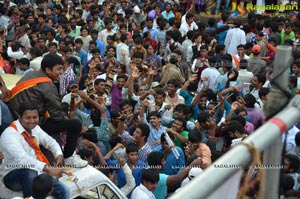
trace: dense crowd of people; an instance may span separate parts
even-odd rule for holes
[[[65,172],[63,165],[84,169],[88,164],[108,175],[128,198],[165,198],[200,174],[218,158],[251,134],[265,122],[264,106],[272,85],[273,64],[277,45],[293,46],[293,61],[290,66],[289,89],[290,96],[300,94],[300,16],[299,12],[286,12],[284,16],[261,15],[251,11],[246,12],[245,3],[233,1],[231,11],[227,0],[223,8],[218,0],[213,12],[214,17],[209,17],[207,22],[198,14],[212,9],[206,1],[152,1],[138,0],[116,2],[112,1],[64,1],[20,0],[15,3],[5,0],[0,3],[0,62],[1,116],[0,159],[2,163],[0,168],[1,180],[8,189],[23,192],[23,197],[43,198],[50,194],[59,199],[69,198],[70,190],[58,180]],[[285,197],[300,197],[298,178],[300,162],[300,125],[295,124],[288,134],[280,194]],[[1,75],[14,74],[22,77],[13,88],[9,91]],[[259,187],[252,185],[247,197],[255,198]],[[241,18],[231,16],[237,9],[241,15],[247,14],[242,23]],[[245,168],[245,175],[251,175],[249,184],[256,178],[255,172],[249,173]]]

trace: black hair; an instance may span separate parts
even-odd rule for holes
[[[246,103],[246,107],[249,108],[254,108],[254,106],[256,102],[256,98],[251,94],[247,94],[243,97],[245,98],[243,98]]]
[[[53,188],[53,177],[47,173],[43,173],[34,178],[32,184],[32,197],[34,197],[36,199],[43,199],[47,197],[52,190]]]
[[[100,127],[101,123],[101,114],[99,110],[92,105],[91,107],[92,109],[90,115],[90,117],[92,121],[94,126],[99,127]],[[95,100],[95,97],[92,98]],[[92,96],[94,96],[93,94]]]
[[[262,97],[267,95],[270,91],[270,88],[262,87],[261,89],[260,87],[258,94],[259,94],[259,98],[262,99]]]
[[[46,71],[46,68],[48,68],[52,70],[56,65],[62,65],[63,63],[62,59],[61,58],[61,57],[56,54],[48,54],[44,56],[42,61],[41,64],[41,69],[44,71]]]
[[[79,155],[81,159],[85,160],[86,158],[93,157],[93,152],[91,150],[84,148],[82,150],[81,148],[78,152],[78,156]]]
[[[126,74],[122,73],[117,76],[117,80],[121,78],[124,78],[125,80],[126,81],[128,77]]]
[[[174,109],[174,113],[176,111],[185,112],[186,106],[186,104],[179,103],[181,104],[177,104]]]
[[[30,54],[33,55],[35,56],[33,57],[37,57],[42,56],[42,53],[40,49],[35,47],[30,49]]]
[[[122,40],[120,41],[124,43],[128,38],[128,35],[126,34],[122,34],[120,40]]]
[[[142,124],[138,124],[136,128],[139,128],[141,130],[142,134],[141,136],[143,137],[144,136],[145,137],[144,140],[146,143],[150,133],[150,129],[148,125],[144,123],[140,123]]]
[[[208,122],[206,121],[210,118],[210,114],[208,112],[204,111],[200,112],[200,113],[197,118],[197,119],[200,124],[203,123]]]
[[[194,15],[194,14],[190,12],[187,14],[186,15],[186,19],[188,19],[195,16]]]
[[[154,183],[158,183],[159,179],[159,171],[157,169],[153,169],[149,168],[150,169],[144,169],[142,173],[142,181]]]
[[[187,122],[185,118],[181,117],[174,117],[174,121],[177,120],[183,123],[182,124],[183,129],[187,128],[186,127],[186,124]]]
[[[166,97],[166,95],[165,91],[161,88],[157,89],[156,90],[156,94],[154,95],[163,95],[161,96]]]
[[[284,158],[290,163],[290,169],[291,169],[294,171],[291,173],[296,172],[297,172],[299,168],[300,163],[299,159],[296,155],[290,154],[286,154]]]
[[[148,118],[152,117],[150,116],[154,117],[161,118],[161,116],[159,112],[157,111],[153,111],[148,114]]]
[[[241,134],[245,134],[245,130],[243,125],[239,122],[236,120],[231,120],[229,124],[227,126],[227,131],[229,132],[233,132],[234,134],[236,130],[237,131]]]
[[[232,117],[231,121],[236,121],[240,123],[243,127],[246,125],[246,119],[243,117],[239,115]]]
[[[56,35],[56,33],[54,29],[50,29],[49,31],[48,29],[48,33],[50,33],[54,38]]]
[[[132,107],[133,106],[130,100],[126,99],[125,99],[121,101],[119,105],[120,109],[123,109],[121,108],[127,105],[131,106]]]
[[[77,44],[75,43],[79,43],[83,44],[83,42],[81,38],[77,38],[78,39],[75,39],[74,43]]]
[[[53,42],[51,42],[47,45],[50,47],[53,46],[57,48],[57,43]]]
[[[20,63],[29,67],[30,63],[29,59],[25,58],[21,58],[19,61],[19,63]]]
[[[263,74],[259,73],[253,76],[257,77],[258,82],[262,84],[262,85],[265,84],[266,80],[266,76]]]
[[[193,107],[190,105],[186,105],[185,108],[185,115],[192,114],[193,114]]]
[[[99,83],[104,82],[106,83],[106,80],[101,78],[97,78],[94,82],[94,84],[96,87]]]
[[[82,138],[85,139],[86,139],[94,143],[97,143],[98,142],[97,133],[96,129],[94,128],[90,128],[85,132],[87,133],[82,134]]]
[[[110,137],[109,144],[111,147],[112,148],[113,148],[119,143],[121,143],[122,139],[119,135],[115,134],[116,135],[113,135]]]
[[[238,107],[235,111],[236,116],[237,115],[241,113],[242,112],[246,112],[247,114],[247,110],[246,109],[242,107]]]
[[[158,166],[162,166],[162,161],[164,157],[163,153],[162,153],[158,151],[152,151],[152,152],[148,154],[147,160],[148,164],[151,168],[151,166],[157,167]]]
[[[126,153],[128,154],[132,152],[138,152],[139,150],[138,145],[134,143],[131,143],[127,145],[126,148]]]
[[[295,136],[295,140],[296,146],[300,146],[300,132],[299,130]]]
[[[228,20],[229,16],[229,14],[228,14],[224,12],[223,12],[221,16],[221,20],[222,18],[223,22],[226,22]]]
[[[209,18],[207,23],[209,27],[211,27],[215,26],[216,20],[217,19],[210,17],[212,18]]]
[[[31,101],[25,101],[27,102],[22,102],[19,107],[19,112],[20,116],[22,116],[26,110],[35,110],[39,111],[39,107],[38,104]]]
[[[217,44],[215,47],[215,52],[216,54],[220,54],[222,50],[225,50],[225,45],[223,44]]]
[[[172,84],[172,85],[176,87],[174,88],[179,88],[180,87],[180,83],[176,80],[175,79],[171,79],[166,83],[168,84]]]
[[[247,69],[248,65],[248,61],[246,59],[242,59],[241,61],[240,59],[240,68],[243,69]]]
[[[202,142],[202,132],[197,130],[198,129],[194,129],[190,131],[188,135],[188,141],[192,143],[198,143]]]

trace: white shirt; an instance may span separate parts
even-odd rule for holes
[[[24,57],[24,54],[22,50],[20,49],[17,51],[13,51],[11,47],[8,47],[7,49],[7,53],[9,57],[16,59],[20,59]]]
[[[33,148],[29,146],[29,145],[21,134],[25,131],[24,127],[21,124],[19,120],[14,121],[15,125],[16,123],[17,131],[12,127],[7,127],[3,133],[2,133],[0,141],[0,149],[3,153],[4,157],[4,163],[8,171],[18,168],[22,168],[26,167],[40,172],[44,169],[45,163],[38,160],[36,156]],[[37,125],[36,127],[32,129],[32,136],[34,136],[36,141],[38,145],[42,145],[47,149],[52,152],[53,156],[56,157],[63,154],[61,149],[58,143],[50,136]]]
[[[134,189],[131,195],[131,199],[155,199],[155,198],[154,194],[150,191],[142,184],[139,185],[139,186]]]
[[[35,58],[31,61],[30,62],[30,67],[34,69],[35,71],[39,71],[41,67],[41,64],[43,57],[39,56],[41,57],[37,57]]]
[[[233,58],[232,60],[233,68],[235,68],[236,70],[237,67],[235,62]],[[237,53],[236,55],[234,55],[238,60],[240,63],[240,57]],[[243,59],[246,59],[247,60],[251,58],[245,54]]]
[[[135,180],[132,174],[132,172],[128,165],[126,163],[122,168],[123,171],[125,175],[126,180],[126,184],[121,188],[120,188],[123,194],[127,196],[133,189],[135,186],[136,185]]]
[[[219,71],[215,68],[214,67],[211,67],[204,69],[201,74],[201,78],[206,77],[208,77],[208,81],[203,82],[203,85],[205,85],[209,87],[210,89],[214,90],[216,88],[217,80],[217,79],[220,75]],[[201,83],[199,80],[199,84]],[[199,89],[199,86],[198,87]]]
[[[129,48],[125,43],[121,42],[117,45],[116,50],[116,57],[118,62],[125,65],[129,65],[130,61],[130,55]],[[125,50],[126,52],[126,56],[125,54],[126,59],[126,63],[124,63],[123,59],[122,50]]]
[[[100,33],[99,31],[98,37],[105,45],[106,47],[107,45],[107,36],[110,35],[114,35],[116,32],[113,30],[109,31],[106,29],[102,30]]]
[[[189,31],[198,30],[198,28],[197,24],[193,21],[190,26],[186,21],[186,15],[184,15],[181,20],[181,25],[179,30],[183,38],[187,33]]]
[[[282,142],[284,142],[285,141],[285,137],[287,136],[286,140],[286,149],[284,149],[288,152],[290,151],[296,146],[295,139],[296,134],[298,133],[300,129],[299,129],[295,126],[292,127],[292,128],[288,130],[288,133],[285,133],[282,137]]]
[[[232,28],[234,29],[230,29],[227,33],[224,44],[225,46],[225,51],[230,54],[232,55],[236,55],[237,53],[237,46],[241,44],[246,44],[246,35],[244,31],[239,28]]]
[[[20,42],[26,49],[30,49],[31,47],[30,40],[27,34],[25,34],[19,38],[18,41],[20,41]]]

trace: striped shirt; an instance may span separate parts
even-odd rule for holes
[[[61,75],[60,80],[60,95],[64,95],[67,94],[67,89],[70,81],[76,79],[76,76],[72,68],[73,67],[68,67],[68,69]]]

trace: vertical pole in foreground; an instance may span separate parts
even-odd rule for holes
[[[284,46],[282,45],[277,47],[277,50],[274,63],[273,75],[273,79],[271,79],[271,84],[272,86],[271,91],[268,96],[268,99],[264,108],[266,118],[271,118],[274,114],[278,112],[281,107],[288,103],[288,97],[285,92],[289,92],[288,82],[289,83],[288,75],[290,67],[286,67],[291,64],[292,56],[292,46]],[[265,187],[264,198],[267,199],[272,198],[277,199],[279,190],[280,170],[279,165],[281,164],[282,140],[281,134],[272,145],[265,150],[264,155],[264,160],[263,162],[265,166],[272,165],[279,168],[265,168]]]

